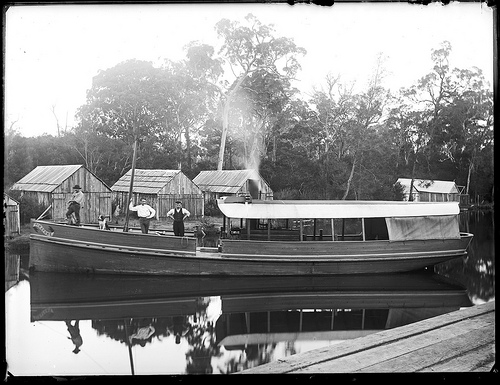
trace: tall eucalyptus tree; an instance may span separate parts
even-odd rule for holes
[[[227,89],[223,103],[221,142],[217,166],[218,170],[222,170],[224,162],[225,145],[229,126],[229,114],[232,103],[245,80],[253,73],[257,71],[264,71],[274,75],[291,79],[300,68],[297,56],[306,53],[305,49],[297,46],[291,38],[275,38],[273,25],[263,25],[254,15],[250,14],[245,17],[247,25],[241,25],[237,22],[223,19],[216,24],[216,29],[218,36],[223,38],[224,42],[219,53],[226,59],[234,78]]]

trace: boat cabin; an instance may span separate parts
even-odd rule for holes
[[[239,197],[229,197],[218,201],[219,207],[224,215],[223,234],[227,239],[277,241],[333,241],[406,240],[447,239],[460,237],[458,217],[459,209],[457,202],[429,203],[386,201],[262,201]]]

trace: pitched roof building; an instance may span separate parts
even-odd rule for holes
[[[81,221],[88,223],[96,223],[99,215],[111,215],[111,189],[101,179],[91,172],[84,165],[50,165],[46,166],[38,166],[25,176],[15,183],[11,189],[21,191],[23,195],[28,195],[36,199],[39,204],[46,208],[50,207],[49,212],[52,219],[57,220],[66,220],[67,203],[72,194],[74,185],[79,185],[85,195],[85,201],[80,211]]]
[[[205,200],[207,201],[219,198],[225,196],[250,195],[253,199],[273,200],[273,192],[269,185],[256,170],[247,169],[245,170],[217,170],[201,171],[192,181],[199,186],[201,190],[205,193]]]
[[[460,196],[463,189],[461,186],[458,186],[452,181],[428,180],[422,179],[414,179],[412,193],[414,201],[439,202],[456,201],[460,201]],[[409,200],[411,180],[410,178],[400,178],[396,181],[402,185],[405,200]]]
[[[133,199],[136,204],[141,198],[145,198],[151,206],[155,208],[159,220],[166,219],[168,211],[175,206],[175,200],[181,200],[185,208],[191,212],[191,217],[199,217],[203,216],[204,205],[203,202],[203,193],[197,185],[192,181],[180,170],[152,169],[135,169],[133,188]],[[110,188],[114,193],[118,205],[123,209],[128,205],[130,200],[128,196],[130,186],[131,174],[131,169]]]

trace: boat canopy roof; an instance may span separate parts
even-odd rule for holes
[[[441,216],[456,215],[460,213],[458,202],[418,202],[396,201],[365,201],[331,200],[254,200],[250,201],[220,198],[218,202],[218,206],[224,215],[229,218],[268,219],[300,219],[343,218],[378,218]]]

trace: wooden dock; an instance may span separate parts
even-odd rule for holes
[[[392,329],[386,330],[363,337],[322,348],[298,354],[267,364],[243,371],[242,374],[311,374],[354,373],[451,372],[491,372],[495,363],[495,301],[486,303]]]

